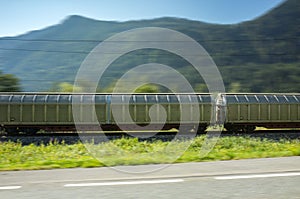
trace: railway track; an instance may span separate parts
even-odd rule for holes
[[[123,137],[129,138],[133,136],[130,135],[123,132],[118,132],[84,133],[74,133],[54,132],[52,133],[42,133],[34,135],[28,135],[24,134],[16,135],[0,135],[0,142],[19,142],[23,144],[23,145],[36,144],[38,145],[43,143],[45,144],[57,142],[58,143],[72,144],[84,141],[92,141],[97,144],[98,143],[106,142],[112,140],[119,139]],[[251,133],[233,133],[225,131],[221,133],[221,137],[232,136],[252,137],[264,139],[280,140],[283,139],[300,139],[300,130],[258,130]],[[163,141],[170,141],[174,139],[177,133],[178,132],[146,132],[142,133],[135,133],[134,136],[139,138],[139,140],[143,141],[147,140],[148,141],[162,140]],[[193,134],[186,134],[178,139],[190,139]]]

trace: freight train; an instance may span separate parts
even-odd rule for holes
[[[273,94],[269,93],[265,94],[259,93],[222,93],[217,95],[209,94],[177,94],[173,93],[167,94],[95,94],[87,93],[83,94],[71,93],[0,93],[0,130],[9,134],[20,133],[35,133],[41,130],[46,131],[72,131],[107,130],[134,129],[132,126],[147,127],[151,130],[156,126],[162,126],[162,129],[178,128],[180,125],[190,129],[196,126],[199,132],[203,132],[210,125],[221,125],[229,131],[238,132],[250,132],[254,131],[256,127],[277,128],[300,128],[300,94]]]

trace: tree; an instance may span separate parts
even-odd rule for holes
[[[13,75],[11,74],[3,74],[1,70],[0,73],[0,92],[17,92],[21,91],[20,85],[19,83],[19,79]]]
[[[160,91],[159,87],[157,85],[153,84],[146,84],[140,87],[135,90],[135,93],[159,93]]]
[[[51,89],[50,87],[50,91],[55,92],[82,92],[82,89],[79,87],[77,87],[67,82],[63,82],[59,83],[55,83],[52,87]]]
[[[241,84],[238,82],[232,82],[229,86],[228,92],[231,93],[239,93],[242,89],[241,88]]]

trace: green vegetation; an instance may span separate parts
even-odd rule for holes
[[[287,0],[277,8],[254,20],[237,24],[223,25],[211,24],[183,19],[166,17],[157,19],[122,22],[114,22],[98,21],[79,16],[70,16],[63,23],[16,37],[8,38],[0,38],[0,53],[1,61],[0,66],[7,73],[14,74],[21,78],[22,87],[27,91],[46,91],[56,82],[65,82],[72,84],[80,65],[89,52],[100,42],[117,33],[135,28],[148,27],[160,27],[172,29],[184,33],[197,41],[205,48],[215,61],[221,72],[227,91],[236,92],[300,92],[300,76],[299,20],[300,16],[298,0]],[[103,76],[100,91],[105,92],[110,90],[110,85],[134,66],[149,63],[159,63],[170,66],[184,74],[198,93],[207,91],[203,80],[187,62],[178,56],[159,50],[148,49],[131,52],[115,60]],[[90,82],[89,78],[85,82]]]
[[[73,85],[67,82],[62,82],[60,83],[54,84],[50,89],[49,91],[56,92],[80,92],[83,90],[79,87],[73,86]]]
[[[101,163],[89,155],[83,144],[77,143],[79,144],[67,145],[65,144],[51,143],[44,145],[37,146],[33,144],[23,147],[21,143],[15,143],[9,142],[7,143],[0,143],[0,170],[8,170],[31,169],[39,169],[62,168],[86,167],[103,166]]]
[[[19,80],[13,75],[9,74],[3,74],[0,70],[0,92],[13,92],[20,91],[21,89],[19,84]]]
[[[102,163],[90,155],[84,145],[80,143],[69,145],[62,143],[53,142],[43,145],[37,146],[33,144],[24,146],[20,143],[4,142],[0,144],[0,170],[44,169],[57,168],[90,167],[126,165],[134,165],[158,163],[173,163],[170,158],[170,152],[179,150],[177,149],[185,144],[189,141],[179,141],[172,145],[168,142],[156,141],[154,142],[140,141],[136,138],[128,139],[128,137],[99,144],[87,144],[88,148],[93,149],[97,153],[101,153],[101,159]],[[264,139],[244,137],[224,137],[219,139],[211,152],[206,157],[200,157],[200,151],[205,139],[205,135],[196,138],[185,152],[176,162],[194,162],[224,160],[233,160],[251,158],[281,157],[286,156],[300,156],[300,140],[284,140],[276,141]],[[169,153],[165,153],[166,146],[171,146],[168,149]],[[123,150],[116,151],[116,147]]]
[[[300,92],[300,62],[296,63],[290,64],[284,64],[280,63],[276,64],[248,64],[248,66],[239,67],[229,66],[225,66],[220,68],[227,91],[232,92],[277,92],[279,93]],[[236,75],[229,75],[233,73]]]
[[[135,89],[134,93],[159,93],[163,92],[163,89],[157,85],[153,84],[145,84]],[[98,92],[108,93],[112,93],[113,92],[115,87],[115,83],[113,83],[104,89],[98,89]],[[119,86],[118,91],[121,93],[127,93],[129,89],[123,86],[125,88],[120,88]]]
[[[135,90],[135,93],[157,93],[161,92],[158,86],[153,84],[147,84],[145,85],[144,85],[140,87]]]

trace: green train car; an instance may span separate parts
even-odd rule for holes
[[[220,94],[216,96],[209,94],[106,94],[41,93],[2,93],[0,96],[0,120],[1,130],[10,133],[21,132],[30,133],[34,133],[40,130],[49,131],[71,131],[82,130],[86,131],[105,130],[134,130],[147,129],[151,130],[159,128],[166,129],[177,128],[181,125],[186,129],[191,129],[198,126],[199,132],[203,132],[208,125],[224,125],[227,130],[232,131],[253,131],[256,127],[279,128],[291,128],[300,127],[300,94]]]
[[[226,94],[227,106],[227,112],[225,126],[228,130],[235,131],[253,131],[255,127],[278,128],[300,128],[300,94]]]

